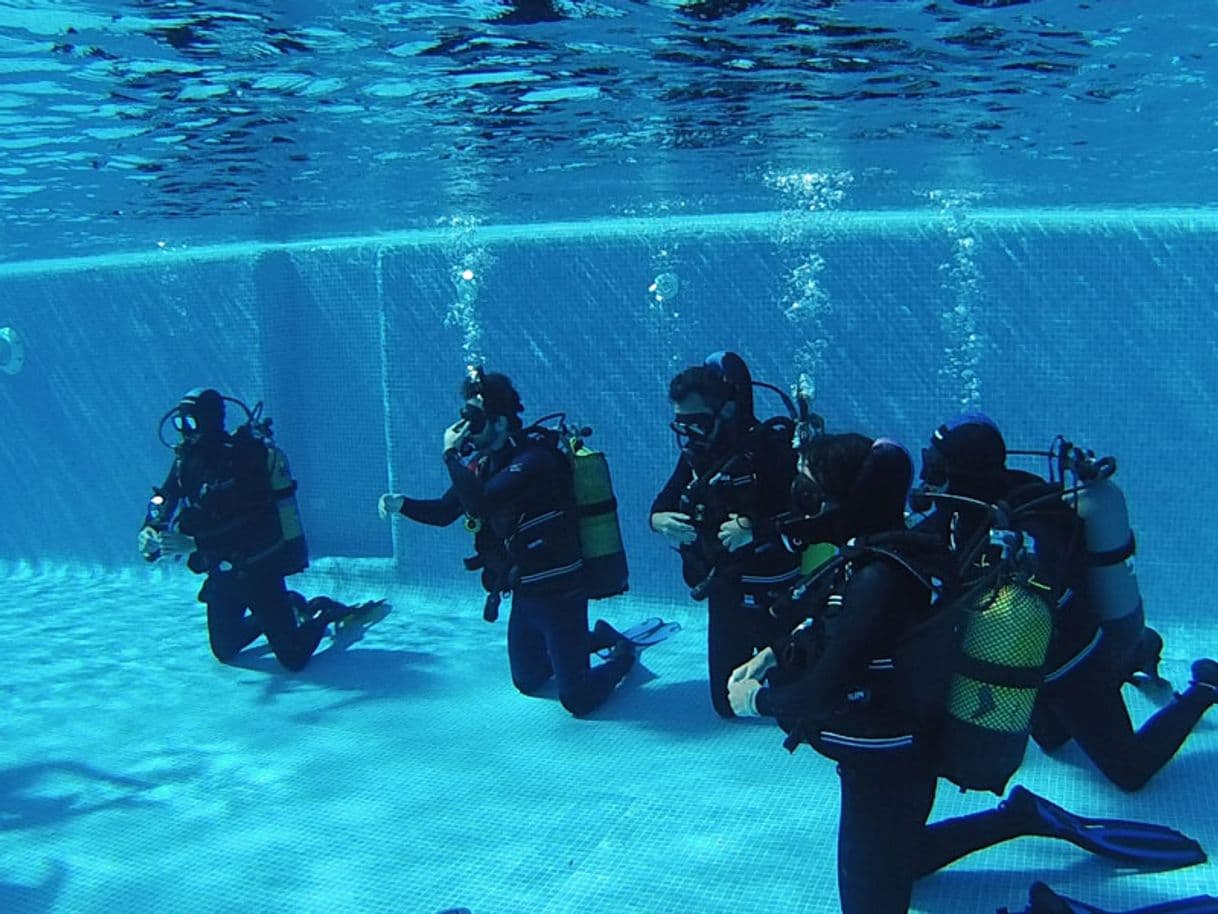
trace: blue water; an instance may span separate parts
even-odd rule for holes
[[[681,587],[676,559],[646,527],[647,506],[676,460],[664,391],[672,373],[725,346],[743,353],[757,377],[787,388],[804,375],[831,429],[897,437],[916,453],[933,428],[963,407],[987,410],[1017,447],[1045,447],[1057,433],[1116,457],[1138,538],[1137,568],[1150,620],[1166,635],[1165,674],[1181,687],[1192,658],[1218,650],[1209,603],[1218,586],[1213,470],[1218,287],[1212,3],[1182,2],[1161,11],[1072,3],[517,2],[302,4],[287,12],[181,3],[0,3],[0,324],[24,341],[24,368],[0,377],[0,613],[8,643],[0,677],[8,705],[0,750],[0,911],[436,911],[459,904],[477,913],[836,911],[834,766],[806,749],[788,757],[772,724],[718,721],[706,700],[704,615]],[[477,358],[515,378],[530,417],[565,408],[611,459],[631,566],[631,594],[593,607],[619,626],[657,613],[682,622],[682,634],[651,651],[594,720],[573,721],[553,699],[525,699],[510,687],[501,627],[481,622],[478,583],[460,570],[469,535],[377,519],[379,493],[439,494],[446,480],[438,455],[465,365]],[[182,569],[144,566],[134,546],[147,495],[169,466],[155,424],[183,391],[200,384],[264,404],[300,484],[299,501],[315,560],[297,588],[346,600],[391,597],[396,611],[356,645],[327,645],[303,674],[285,675],[257,648],[232,668],[211,659],[196,580]],[[1113,910],[1218,888],[1213,866],[1135,878],[1050,842],[1027,839],[971,857],[918,885],[913,911],[970,914],[1021,904],[1032,879]],[[1019,780],[1084,813],[1163,820],[1218,849],[1218,729],[1205,720],[1180,755],[1137,796],[1120,795],[1075,754],[1052,760],[1031,749]],[[935,817],[982,809],[993,799],[941,787]],[[1166,696],[1126,693],[1138,721]]]

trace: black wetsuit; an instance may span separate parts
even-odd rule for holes
[[[1026,833],[1026,825],[1002,808],[927,825],[937,786],[936,759],[941,706],[934,708],[944,682],[926,678],[927,671],[946,668],[907,646],[907,633],[930,617],[930,590],[908,571],[890,559],[867,557],[853,563],[849,578],[841,577],[827,595],[822,591],[809,608],[816,619],[774,647],[781,663],[769,676],[770,685],[756,694],[759,714],[776,717],[789,735],[786,745],[792,750],[803,741],[837,763],[842,792],[838,837],[838,880],[842,914],[905,914],[915,880],[975,851]]]
[[[213,655],[226,664],[260,635],[265,635],[274,654],[285,668],[296,671],[304,667],[316,649],[328,623],[344,614],[347,607],[323,596],[308,600],[285,586],[284,577],[302,569],[301,560],[284,541],[272,492],[266,444],[244,431],[193,447],[183,447],[160,491],[165,498],[159,527],[169,526],[196,539],[196,550],[186,560],[192,572],[207,575],[197,599],[206,604],[209,638]]]
[[[717,458],[697,474],[685,454],[652,504],[650,513],[679,512],[692,516],[698,539],[681,550],[684,579],[691,588],[704,587],[708,603],[708,668],[711,697],[715,711],[724,718],[734,717],[725,686],[731,671],[751,658],[755,650],[771,645],[791,628],[769,614],[770,605],[799,577],[799,557],[787,552],[778,537],[774,518],[786,512],[796,463],[789,433],[757,426],[730,456]],[[750,519],[754,533],[753,543],[729,554],[717,539],[720,526],[733,513]]]
[[[1211,703],[1208,690],[1191,688],[1178,695],[1135,730],[1121,691],[1129,675],[1145,625],[1142,607],[1120,619],[1103,621],[1087,596],[1081,528],[1071,529],[1076,520],[1073,511],[1055,501],[1039,516],[1026,523],[1036,540],[1037,552],[1053,586],[1064,595],[1054,611],[1053,637],[1046,663],[1046,681],[1038,696],[1031,735],[1044,750],[1053,751],[1072,739],[1110,782],[1126,791],[1137,791],[1176,754]],[[1004,487],[986,494],[1016,506],[1048,490],[1047,482],[1023,471],[1006,471]],[[934,513],[924,527],[944,525]]]
[[[561,705],[575,716],[586,715],[603,703],[632,665],[632,657],[624,653],[594,667],[590,663],[591,642],[588,627],[588,611],[569,461],[552,443],[515,432],[506,447],[467,467],[452,450],[444,455],[453,486],[437,500],[405,499],[400,513],[418,522],[446,527],[465,513],[482,523],[475,540],[485,586],[493,597],[510,590],[512,598],[508,627],[509,662],[514,685],[524,694],[535,694],[550,677],[556,678]]]

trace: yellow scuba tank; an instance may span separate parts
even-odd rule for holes
[[[1065,496],[1065,501],[1074,507],[1084,524],[1084,541],[1086,548],[1086,593],[1100,619],[1105,622],[1124,618],[1141,608],[1142,600],[1134,569],[1130,560],[1135,551],[1135,541],[1129,522],[1126,500],[1121,489],[1106,476],[1086,483],[1082,488]]]
[[[283,543],[284,574],[298,573],[308,567],[308,550],[296,498],[297,482],[292,478],[286,455],[268,439],[264,442],[267,449],[267,463],[273,500],[275,504]]]
[[[569,455],[571,462],[585,585],[590,599],[606,598],[626,592],[628,588],[628,568],[608,464],[604,453],[589,449],[579,437],[569,440]]]
[[[1021,764],[1025,752],[1032,712],[1043,677],[1052,628],[1051,608],[1046,598],[1025,581],[1006,573],[965,608],[965,620],[954,673],[949,685],[941,747],[940,774],[964,789],[987,790],[1002,796],[1008,780]]]

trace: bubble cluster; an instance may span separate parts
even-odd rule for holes
[[[844,203],[854,175],[847,171],[825,171],[771,172],[764,176],[765,186],[782,194],[786,200],[779,217],[778,244],[797,253],[797,262],[787,273],[782,303],[783,312],[792,325],[797,341],[794,357],[796,371],[809,390],[815,390],[814,376],[822,368],[828,341],[825,320],[832,310],[832,302],[824,284],[826,262],[819,249],[814,230],[817,221]]]
[[[681,314],[675,304],[681,290],[681,282],[677,271],[675,249],[672,245],[666,244],[655,250],[651,258],[651,270],[654,277],[647,287],[646,297],[648,330],[657,351],[666,354],[662,364],[657,363],[657,369],[661,376],[658,381],[664,383],[677,370],[679,361],[680,320]]]
[[[771,171],[764,176],[766,186],[792,197],[809,209],[816,210],[835,208],[845,200],[847,187],[853,182],[853,176],[849,171],[826,172],[803,171],[782,173]]]
[[[659,304],[675,300],[680,290],[680,281],[678,276],[675,272],[668,271],[657,274],[647,290],[654,303]]]
[[[944,363],[939,372],[963,411],[980,409],[982,396],[979,369],[985,341],[978,328],[979,309],[982,301],[982,277],[977,261],[977,244],[970,217],[970,206],[981,197],[977,193],[932,191],[926,196],[941,209],[944,228],[951,245],[949,258],[938,266],[946,308],[941,312],[940,320],[945,336]]]
[[[449,277],[452,287],[452,295],[445,318],[445,325],[459,329],[462,335],[462,357],[465,364],[482,365],[486,359],[483,347],[484,329],[479,306],[480,291],[494,259],[486,249],[477,242],[476,236],[479,220],[468,216],[455,216],[443,220],[442,224],[451,231],[443,246],[444,253],[450,264]]]

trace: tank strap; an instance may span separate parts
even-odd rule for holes
[[[1124,545],[1115,549],[1099,552],[1086,552],[1083,556],[1083,563],[1088,567],[1106,567],[1121,564],[1136,553],[1136,539],[1132,531],[1128,542]]]
[[[1045,679],[1045,671],[1043,666],[1029,667],[1012,667],[975,658],[962,651],[957,656],[955,667],[957,672],[977,681],[1006,688],[1023,689],[1039,689]]]
[[[272,489],[273,493],[276,499],[282,499],[290,495],[294,495],[298,489],[298,482],[294,479],[289,479],[289,483],[286,487]]]
[[[611,498],[578,506],[577,513],[579,517],[587,517],[596,516],[613,513],[618,509],[618,502],[615,496]]]

